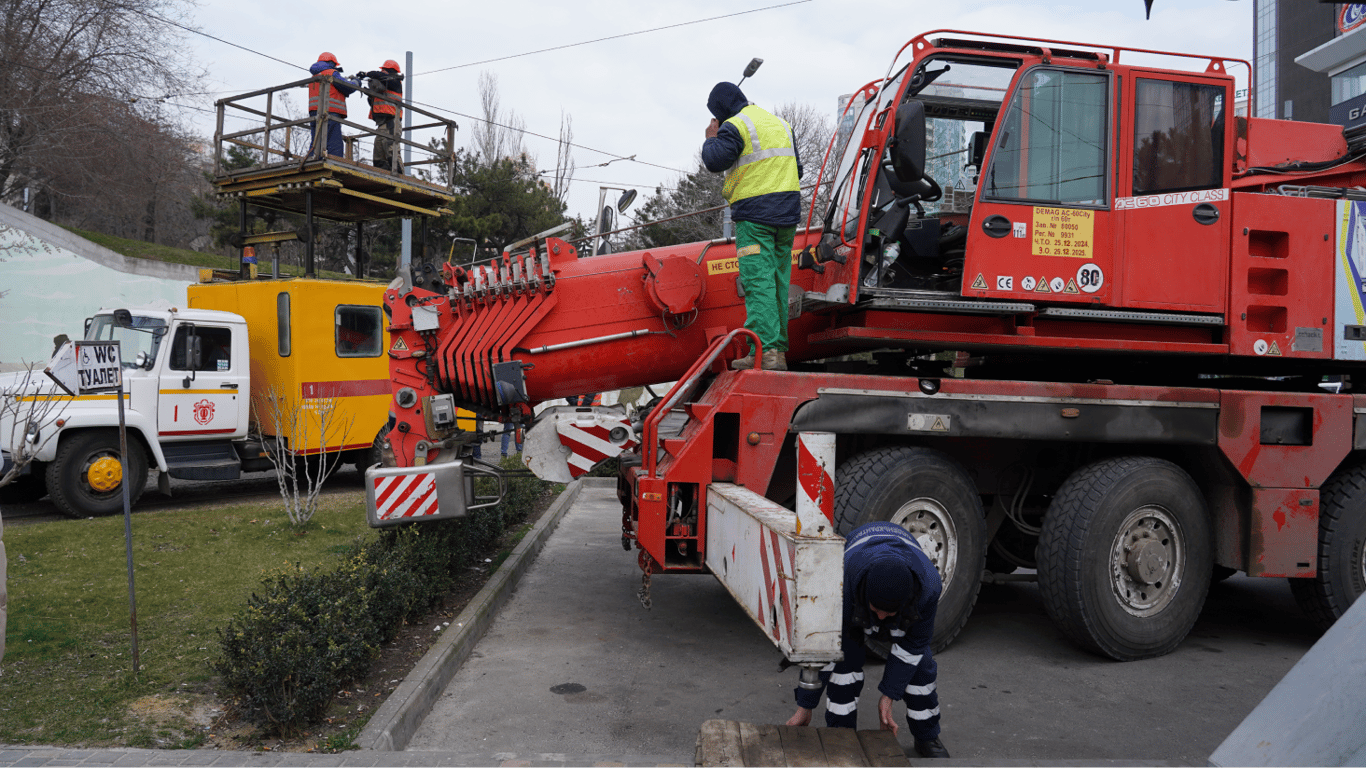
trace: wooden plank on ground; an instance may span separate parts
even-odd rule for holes
[[[781,726],[777,729],[781,739],[786,765],[791,767],[824,766],[829,764],[817,730],[811,727]]]
[[[782,741],[778,731],[778,726],[770,724],[756,724],[740,722],[738,726],[742,748],[743,766],[781,766],[786,764],[783,752]]]
[[[869,766],[911,766],[910,762],[904,750],[890,731],[880,730],[859,730],[857,734]]]
[[[865,759],[862,746],[855,731],[849,728],[817,728],[827,760],[827,765],[855,767],[869,765]]]
[[[744,766],[738,722],[712,719],[704,722],[699,732],[695,760],[699,766]]]

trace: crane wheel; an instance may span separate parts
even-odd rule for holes
[[[80,432],[63,438],[55,457],[46,468],[46,483],[51,500],[63,513],[76,518],[114,514],[122,511],[122,483],[129,482],[130,506],[138,500],[146,484],[148,465],[145,450],[131,434],[128,438],[128,470],[126,478],[119,463],[118,432],[111,429],[100,429]]]
[[[956,461],[941,452],[924,448],[899,446],[876,449],[853,457],[840,466],[836,473],[835,513],[838,532],[845,536],[858,525],[879,521],[891,521],[912,532],[944,580],[931,645],[936,652],[948,646],[964,626],[977,600],[986,554],[985,517],[978,492],[970,476]]]
[[[1213,562],[1211,523],[1200,489],[1183,469],[1167,461],[1144,456],[1104,459],[1077,470],[1061,485],[1044,519],[1037,551],[1040,591],[1048,614],[1064,633],[1083,648],[1120,661],[1157,657],[1170,652],[1186,637],[1199,615],[1209,588]]]
[[[1289,578],[1292,593],[1313,624],[1321,630],[1327,630],[1366,590],[1366,461],[1336,470],[1321,488],[1320,499],[1317,576],[1313,578]]]

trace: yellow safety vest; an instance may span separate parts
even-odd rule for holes
[[[737,129],[744,143],[744,150],[724,177],[723,195],[728,203],[766,194],[800,190],[796,152],[791,128],[784,120],[752,104],[726,121]]]

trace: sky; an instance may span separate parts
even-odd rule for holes
[[[347,0],[302,4],[265,0],[200,0],[184,17],[190,25],[227,43],[183,32],[175,43],[208,73],[198,94],[177,95],[168,102],[199,108],[181,110],[192,130],[208,138],[214,131],[214,100],[299,79],[323,50],[336,54],[346,73],[375,69],[389,57],[401,62],[410,50],[415,64],[405,83],[416,101],[440,108],[460,124],[456,146],[466,146],[479,108],[478,77],[483,70],[497,77],[503,110],[515,112],[526,124],[526,145],[540,169],[553,169],[562,114],[572,119],[576,174],[568,199],[569,213],[593,222],[601,186],[637,189],[643,199],[692,169],[709,118],[705,97],[718,80],[736,82],[752,57],[765,59],[760,71],[741,85],[750,100],[770,110],[784,103],[808,104],[835,114],[838,97],[884,75],[897,51],[912,37],[942,28],[1251,59],[1253,0],[1155,0],[1151,20],[1144,20],[1143,0],[1099,0],[1049,3],[910,0],[677,0],[668,3],[619,0],[500,0],[493,2],[398,0],[382,3]],[[351,119],[366,124],[363,96],[349,99]],[[1232,70],[1245,82],[1245,69]]]

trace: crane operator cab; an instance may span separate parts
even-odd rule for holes
[[[914,59],[858,90],[848,101],[829,157],[838,158],[820,251],[823,258],[858,262],[854,298],[994,300],[1048,314],[1118,308],[1161,314],[1167,322],[1211,324],[1226,311],[1235,122],[1228,114],[1234,82],[1223,59],[1162,53],[1176,58],[1198,58],[1203,71],[1182,71],[1119,63],[1120,49],[1093,51],[1009,42],[919,37],[907,45]]]

